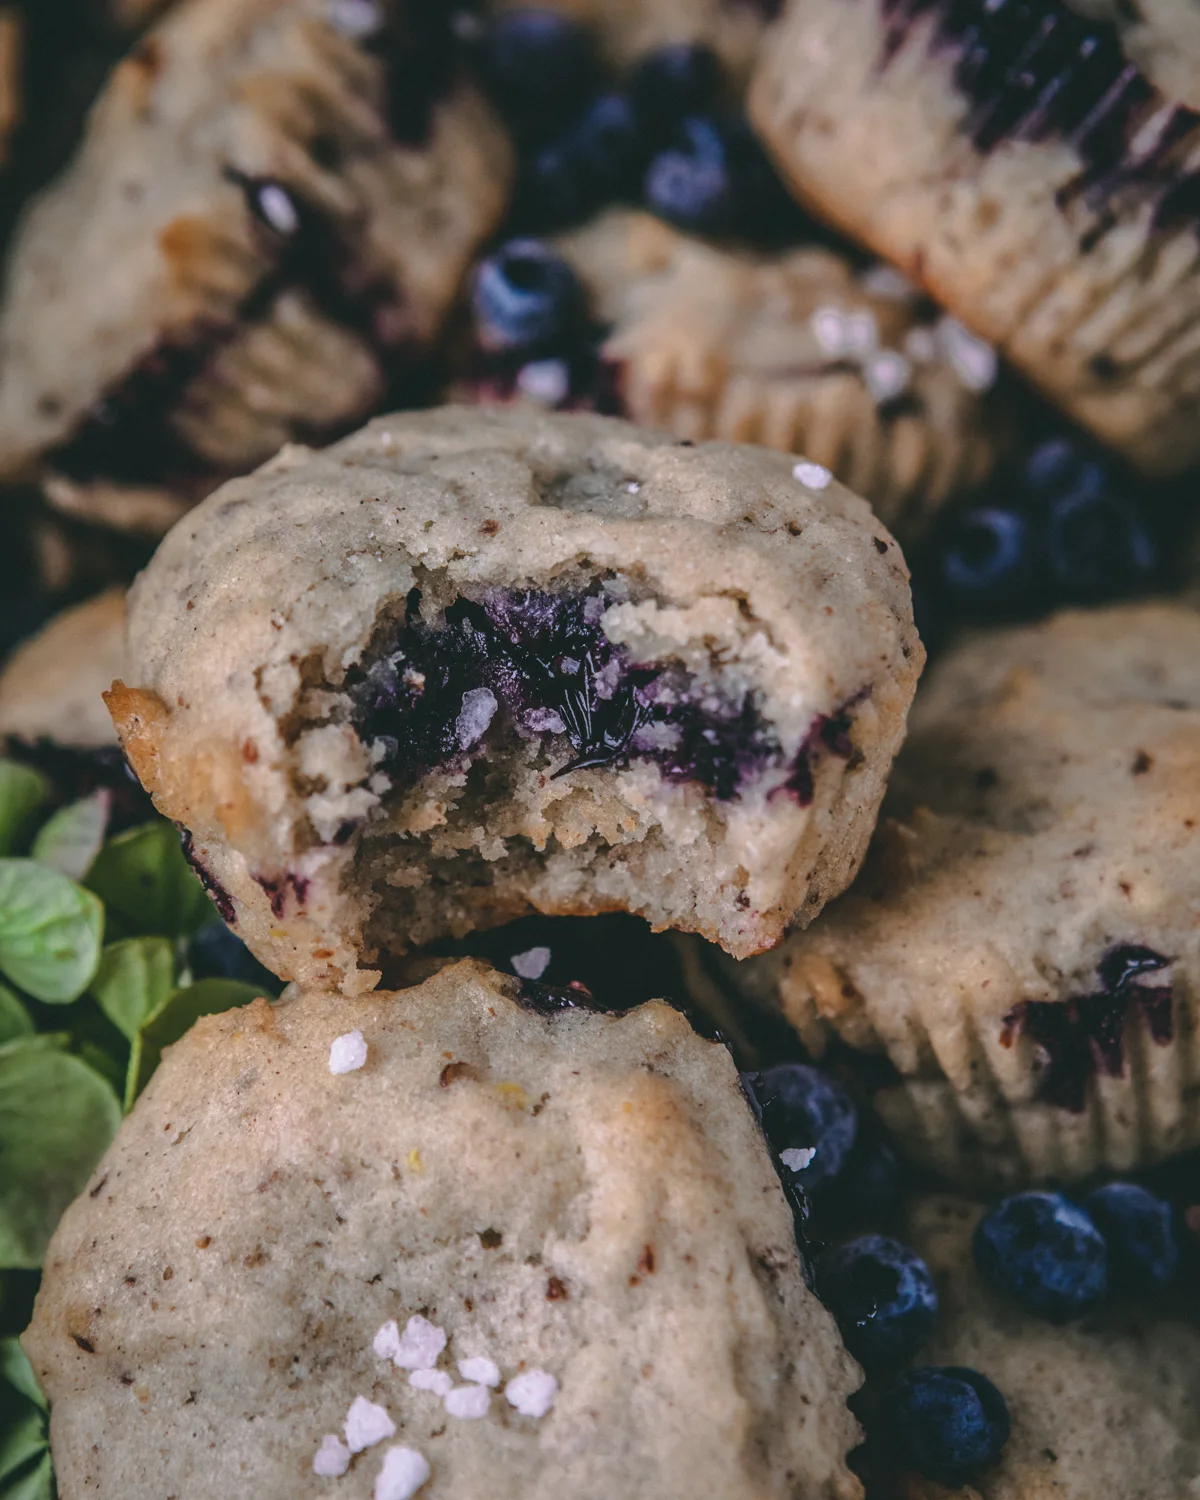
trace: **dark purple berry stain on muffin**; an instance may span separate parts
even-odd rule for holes
[[[273,914],[277,919],[281,919],[284,915],[288,902],[289,892],[294,898],[296,907],[302,910],[305,905],[310,882],[305,876],[290,871],[278,876],[253,875],[253,879],[267,897]]]
[[[585,592],[492,589],[481,600],[458,599],[436,624],[422,618],[420,591],[410,593],[403,621],[393,624],[365,667],[351,674],[348,685],[357,733],[376,748],[380,766],[398,786],[412,786],[425,772],[464,756],[483,740],[498,717],[523,740],[565,739],[573,752],[552,774],[557,776],[640,760],[653,761],[670,781],[699,783],[720,801],[733,800],[746,783],[780,762],[781,748],[753,692],[731,699],[678,666],[640,667],[607,638],[599,622],[609,603],[598,586]],[[819,719],[815,734],[827,753],[845,754],[850,718]],[[803,751],[808,766],[814,749]]]
[[[1141,976],[1166,969],[1174,960],[1141,945],[1120,945],[1108,950],[1098,965],[1099,989],[1094,993],[1060,1002],[1020,1001],[1004,1019],[1000,1042],[1010,1047],[1017,1036],[1027,1036],[1040,1054],[1042,1066],[1037,1088],[1037,1098],[1075,1113],[1084,1111],[1089,1082],[1093,1076],[1123,1077],[1125,1064],[1125,1034],[1132,1017],[1139,1014],[1149,1036],[1158,1046],[1168,1045],[1173,1040],[1173,992],[1170,985],[1154,986],[1138,982]]]
[[[965,127],[976,147],[984,153],[1013,138],[1037,142],[1063,139],[1076,149],[1085,166],[1079,177],[1059,193],[1064,202],[1082,193],[1099,206],[1124,189],[1151,189],[1157,194],[1156,225],[1165,228],[1200,221],[1200,176],[1178,174],[1178,162],[1194,141],[1200,120],[1198,112],[1166,99],[1125,55],[1116,26],[1080,16],[1060,0],[885,0],[888,30],[884,66],[902,48],[912,24],[933,17],[935,50],[953,54],[955,83],[971,104]],[[1094,245],[1112,225],[1104,215],[1086,236],[1084,249]]]
[[[211,873],[195,852],[193,834],[181,825],[177,825],[180,834],[182,850],[186,859],[215,905],[219,914],[225,923],[230,926],[236,925],[237,915],[232,897],[220,882]]]

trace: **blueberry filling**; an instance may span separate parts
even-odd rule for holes
[[[1029,1313],[1058,1323],[1079,1315],[1101,1300],[1108,1291],[1108,1252],[1104,1239],[1087,1213],[1056,1192],[1023,1192],[1005,1199],[978,1222],[972,1241],[974,1260],[981,1275],[999,1292],[1014,1299]]]
[[[930,1333],[936,1319],[938,1299],[930,1272],[922,1259],[898,1241],[878,1233],[859,1236],[824,1257],[818,1271],[819,1296],[835,1317],[848,1351],[868,1369],[895,1367],[910,1359]]]
[[[359,737],[375,746],[379,763],[397,786],[412,786],[422,774],[467,754],[492,731],[493,721],[506,722],[522,740],[566,739],[573,753],[551,773],[556,776],[644,759],[654,761],[669,779],[699,782],[720,800],[732,800],[747,781],[779,761],[779,746],[752,693],[734,701],[698,684],[683,669],[639,667],[607,639],[599,623],[606,606],[601,591],[552,594],[540,590],[494,590],[478,602],[460,597],[435,625],[422,618],[419,590],[410,594],[404,620],[392,626],[370,665],[351,674],[347,684]]]
[[[1086,1106],[1088,1080],[1096,1074],[1116,1078],[1124,1075],[1125,1030],[1132,1014],[1140,1013],[1148,1034],[1157,1045],[1168,1045],[1173,1037],[1173,993],[1170,985],[1154,986],[1136,982],[1140,976],[1166,968],[1173,960],[1139,945],[1120,945],[1108,951],[1097,966],[1101,989],[1095,993],[1058,1002],[1020,1001],[1004,1019],[1001,1042],[1008,1047],[1017,1035],[1027,1035],[1039,1052],[1042,1065],[1037,1087],[1038,1099],[1078,1113]]]
[[[1085,165],[1078,179],[1059,193],[1063,201],[1083,192],[1102,204],[1125,186],[1149,187],[1159,194],[1156,222],[1164,227],[1200,219],[1200,197],[1190,176],[1177,181],[1177,165],[1200,123],[1197,111],[1167,101],[1125,56],[1116,25],[1079,16],[1062,0],[885,0],[888,30],[884,53],[885,68],[902,46],[909,27],[924,16],[934,16],[935,49],[953,54],[955,83],[970,104],[966,128],[977,149],[985,153],[1013,138],[1039,142],[1064,139],[1076,149]],[[1087,239],[1093,245],[1115,221],[1104,215]],[[1135,150],[1138,135],[1155,115],[1160,119]]]

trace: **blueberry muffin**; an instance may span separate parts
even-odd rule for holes
[[[820,1050],[834,1038],[885,1058],[876,1102],[909,1154],[959,1182],[1080,1178],[1104,1166],[1120,1170],[1200,1144],[1200,929],[1196,923],[1200,806],[1200,612],[1164,602],[1062,614],[1041,625],[981,635],[943,657],[923,689],[889,792],[890,804],[858,883],[812,928],[764,959],[729,968],[740,989],[782,1012],[811,1047]]]
[[[22,117],[22,17],[13,6],[1,6],[0,11],[0,174],[10,166],[10,140]]]
[[[983,1370],[1004,1396],[1011,1418],[1011,1433],[997,1464],[973,1476],[968,1488],[950,1488],[911,1476],[900,1488],[906,1500],[1088,1500],[1101,1495],[1128,1500],[1194,1500],[1200,1475],[1200,1406],[1194,1374],[1200,1357],[1200,1328],[1180,1317],[1177,1308],[1140,1300],[1095,1311],[1074,1326],[1058,1326],[1032,1316],[991,1290],[972,1264],[971,1239],[981,1208],[964,1200],[935,1196],[919,1199],[910,1207],[904,1236],[926,1260],[937,1284],[940,1311],[929,1343],[921,1350],[921,1364]]]
[[[983,400],[996,378],[992,351],[926,305],[903,279],[882,265],[856,273],[845,260],[825,249],[807,248],[771,258],[720,249],[683,235],[647,214],[614,210],[558,246],[588,288],[597,320],[612,328],[601,353],[614,371],[618,397],[630,419],[688,438],[754,442],[803,455],[870,499],[879,515],[905,541],[917,533],[950,495],[982,482],[991,470],[1004,434],[1004,406]]]
[[[494,0],[493,10],[554,9],[592,27],[605,60],[616,69],[627,68],[649,51],[682,43],[700,43],[713,49],[733,80],[743,81],[748,77],[771,5],[768,0],[546,0],[534,7],[525,0]]]
[[[1175,55],[1185,7],[1165,4],[1141,23],[1162,44],[1156,49],[1124,36],[1114,21],[1081,16],[1059,0],[1034,5],[939,0],[791,0],[760,50],[749,108],[788,181],[806,202],[912,277],[979,335],[991,341],[1065,411],[1151,474],[1176,473],[1200,456],[1200,342],[1194,329],[1200,298],[1194,175],[1200,156],[1200,71],[1159,67],[1159,59]]]
[[[489,108],[456,74],[452,40],[415,0],[363,27],[363,13],[311,0],[186,0],[149,31],[113,74],[92,113],[85,139],[69,169],[27,211],[13,244],[0,323],[0,476],[27,473],[41,460],[68,479],[207,490],[221,477],[259,463],[292,437],[328,435],[360,421],[435,339],[473,253],[504,211],[511,175],[510,147]]]
[[[115,587],[82,604],[64,611],[14,653],[0,673],[0,742],[8,735],[30,742],[46,739],[62,745],[84,748],[115,745],[115,733],[102,696],[124,669],[125,593]]]
[[[60,1487],[112,1499],[324,1496],[334,1475],[346,1500],[420,1493],[429,1500],[492,1493],[542,1499],[610,1494],[650,1500],[855,1500],[863,1492],[843,1461],[858,1432],[845,1404],[859,1374],[801,1274],[790,1214],[726,1049],[697,1037],[678,1013],[655,1001],[621,1018],[556,1007],[566,1000],[466,961],[405,992],[353,998],[322,991],[205,1018],[170,1051],[87,1188],[57,1229],[25,1347],[52,1403],[51,1436]]]
[[[176,526],[132,591],[127,674],[108,700],[130,760],[162,811],[191,830],[194,854],[246,942],[282,977],[372,985],[387,954],[538,910],[559,916],[625,910],[708,936],[741,956],[770,947],[792,920],[806,921],[849,882],[864,850],[922,661],[903,558],[865,503],[832,481],[815,489],[786,457],[748,447],[686,444],[602,417],[453,407],[382,418],[320,455],[292,448],[251,478],[231,482]]]

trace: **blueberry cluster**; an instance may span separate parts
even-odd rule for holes
[[[1145,591],[1161,581],[1163,562],[1161,500],[1121,468],[1117,461],[1078,438],[1057,436],[1038,443],[1013,472],[1003,473],[982,497],[947,514],[925,554],[914,561],[926,607],[934,618],[990,620],[1034,616],[1068,604],[1096,604]]]
[[[834,1316],[846,1346],[870,1376],[864,1420],[870,1437],[862,1462],[904,1467],[946,1483],[961,1482],[997,1458],[1009,1436],[1009,1415],[1003,1398],[986,1376],[965,1368],[905,1367],[928,1337],[937,1318],[938,1296],[929,1267],[915,1252],[888,1234],[861,1232],[816,1256],[815,1289]],[[784,1187],[794,1207],[802,1250],[811,1253],[817,1236],[848,1224],[885,1220],[899,1201],[901,1183],[897,1161],[873,1120],[835,1079],[803,1062],[787,1062],[743,1075],[743,1086],[764,1131]]]
[[[1115,1181],[1095,1190],[1078,1205],[1057,1192],[1031,1191],[1009,1196],[981,1219],[974,1236],[973,1251],[977,1268],[990,1285],[1033,1315],[1058,1322],[1079,1316],[1111,1295],[1159,1290],[1171,1280],[1179,1265],[1180,1249],[1171,1205],[1139,1185]]]
[[[697,43],[675,44],[647,54],[624,80],[606,77],[590,33],[579,23],[555,11],[532,8],[501,13],[484,28],[478,44],[478,70],[490,96],[512,131],[521,159],[514,221],[521,230],[539,232],[578,222],[611,201],[639,202],[683,229],[756,238],[786,234],[800,213],[781,185],[742,115],[726,105],[721,66],[712,49]]]

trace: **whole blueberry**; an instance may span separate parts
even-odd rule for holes
[[[235,980],[260,987],[265,995],[276,996],[282,988],[280,981],[257,960],[238,936],[219,920],[205,924],[191,939],[188,952],[189,966],[195,979],[219,978]]]
[[[523,222],[536,228],[552,228],[575,222],[614,199],[629,194],[635,187],[640,148],[635,119],[628,101],[622,95],[609,93],[598,96],[563,132],[527,156],[522,162],[516,212]]]
[[[1028,591],[1034,570],[1034,535],[1027,516],[1018,511],[994,505],[980,505],[963,511],[950,522],[939,546],[939,567],[941,587],[952,600],[970,610],[1001,610],[1020,606]]]
[[[744,1081],[768,1139],[790,1181],[808,1191],[823,1188],[840,1174],[854,1145],[857,1129],[857,1112],[852,1099],[840,1085],[811,1066],[798,1063],[783,1063],[763,1071],[744,1074]]]
[[[1148,584],[1158,567],[1157,547],[1138,510],[1124,497],[1115,493],[1085,491],[1065,494],[1051,503],[1046,519],[1046,562],[1054,588],[1055,601],[1088,602],[1122,596]]]
[[[1082,1202],[1107,1245],[1110,1279],[1114,1287],[1133,1292],[1160,1288],[1169,1282],[1178,1267],[1180,1252],[1171,1204],[1133,1183],[1113,1182],[1094,1190]]]
[[[504,12],[494,18],[481,38],[478,57],[479,73],[494,103],[518,133],[528,139],[545,139],[554,134],[595,90],[598,70],[592,38],[586,29],[554,9],[528,8]]]
[[[1058,1193],[1031,1190],[1008,1197],[979,1221],[972,1241],[976,1267],[996,1290],[1017,1300],[1029,1313],[1058,1322],[1081,1314],[1105,1295],[1108,1287],[1107,1249],[1103,1238],[1088,1214]]]
[[[645,54],[636,67],[630,83],[630,94],[640,125],[651,134],[658,133],[680,118],[706,113],[716,100],[720,85],[720,63],[712,48],[702,43],[686,42],[664,46]]]
[[[969,1368],[924,1366],[903,1371],[889,1390],[881,1407],[884,1440],[899,1465],[953,1487],[998,1458],[1010,1435],[1011,1423],[1004,1397],[986,1377]]]
[[[536,239],[518,239],[508,242],[478,264],[472,289],[472,305],[479,342],[488,351],[526,354],[568,344],[583,322],[585,299],[583,289],[569,264]]]
[[[879,1128],[864,1130],[861,1121],[856,1142],[838,1182],[836,1208],[843,1219],[873,1222],[884,1220],[898,1206],[903,1190],[902,1169],[893,1148]]]
[[[938,1297],[926,1262],[898,1241],[875,1233],[853,1239],[825,1257],[818,1273],[818,1293],[836,1320],[848,1351],[868,1369],[895,1367],[909,1359],[929,1335],[937,1315]]]
[[[672,142],[652,158],[644,176],[643,193],[646,206],[658,215],[685,230],[701,233],[713,233],[729,227],[735,216],[735,191],[733,165],[726,132],[715,118],[694,116],[679,121]]]

